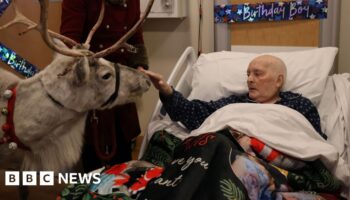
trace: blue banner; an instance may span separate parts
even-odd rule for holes
[[[0,42],[0,60],[14,69],[21,74],[26,77],[30,77],[37,73],[39,70],[35,66],[24,59],[18,55],[12,50],[5,46]]]
[[[9,5],[10,5],[11,1],[12,0],[0,0],[0,16],[2,16],[2,15]]]
[[[263,3],[251,4],[247,3],[243,4],[216,5],[214,10],[215,12],[215,23],[226,23],[247,22],[270,21],[292,20],[305,19],[323,19],[327,18],[328,4],[328,0],[294,0],[296,1],[284,2],[280,1],[275,2]]]
[[[26,77],[30,77],[37,73],[39,70],[32,64],[28,62],[24,59],[18,55],[12,50],[4,45],[0,42],[0,60],[14,69],[22,75]],[[10,4],[12,0],[0,0],[0,18],[4,12]]]

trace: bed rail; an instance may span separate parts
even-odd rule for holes
[[[192,47],[187,47],[178,60],[176,64],[167,81],[169,84],[175,86],[175,89],[180,92],[186,97],[190,94],[191,90],[192,70],[192,65],[196,62],[197,58],[195,51]],[[163,118],[166,115],[165,110],[162,109],[162,104],[160,100],[158,100],[154,111],[152,114],[151,121],[155,120],[160,114]]]
[[[167,81],[171,85],[175,86],[175,89],[180,92],[186,97],[190,94],[191,90],[191,86],[192,74],[193,74],[192,69],[193,64],[197,61],[197,55],[193,47],[187,47],[178,60],[173,69]],[[162,106],[162,104],[159,99],[152,114],[149,124],[154,121],[159,119],[163,119],[166,115],[166,113]],[[139,155],[139,159],[141,158],[145,151],[149,140],[152,134],[147,131],[144,136],[141,146]]]

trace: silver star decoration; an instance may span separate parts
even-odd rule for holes
[[[278,2],[279,6],[283,6],[284,4],[284,2],[279,2],[279,4]]]
[[[311,14],[309,18],[311,19],[315,19],[316,16],[313,14]]]
[[[297,5],[301,5],[302,4],[302,0],[297,0]]]
[[[241,15],[242,14],[242,10],[240,8],[237,12],[238,15]]]
[[[230,15],[231,13],[231,11],[232,10],[228,9],[225,11],[226,15]]]
[[[254,20],[254,18],[249,18],[248,20],[249,22],[253,22]]]
[[[321,4],[323,1],[324,0],[316,0],[317,3]]]
[[[327,13],[328,11],[328,7],[327,9],[326,7],[322,9],[324,13]]]

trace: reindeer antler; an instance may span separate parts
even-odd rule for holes
[[[98,57],[103,57],[115,51],[119,48],[122,47],[131,48],[133,47],[125,42],[140,28],[140,27],[144,22],[152,7],[154,0],[149,0],[146,9],[143,14],[134,26],[122,37],[114,44],[110,47],[106,49],[101,51],[94,54],[93,57],[100,58]]]
[[[48,0],[39,0],[41,12],[40,13],[40,23],[39,25],[36,23],[32,21],[23,15],[19,10],[16,3],[16,0],[13,0],[13,5],[15,13],[15,17],[9,22],[6,24],[2,26],[0,26],[0,30],[7,28],[16,24],[22,24],[27,25],[27,29],[20,33],[19,32],[20,35],[24,34],[33,29],[38,30],[41,34],[43,38],[43,39],[48,46],[55,51],[64,55],[77,57],[80,56],[90,55],[93,53],[88,51],[84,52],[80,52],[69,49],[64,49],[55,44],[50,36],[57,38],[66,43],[72,46],[76,46],[79,45],[78,43],[73,40],[69,38],[54,32],[50,30],[49,31],[47,27],[48,9]]]
[[[106,1],[102,0],[102,2],[100,14],[98,19],[96,23],[93,27],[89,33],[89,34],[84,44],[82,45],[86,46],[89,46],[92,38],[98,28],[101,24],[104,17],[105,9],[105,2]]]
[[[71,49],[67,48],[62,48],[57,45],[53,42],[51,37],[50,37],[47,25],[48,13],[48,8],[49,0],[39,0],[41,9],[40,16],[40,24],[39,31],[41,34],[43,39],[48,46],[55,51],[64,55],[75,57],[84,56],[88,56],[92,54],[92,52],[88,50],[84,51],[75,51]],[[65,36],[58,34],[57,35],[55,34],[57,36],[66,38]]]
[[[83,46],[87,48],[85,51],[83,50],[78,51],[70,49],[62,48],[54,43],[51,36],[57,38],[66,43],[72,46],[82,46],[71,39],[67,37],[52,31],[48,29],[47,23],[48,15],[48,8],[49,0],[38,0],[40,4],[40,25],[30,20],[22,14],[19,10],[16,5],[16,0],[13,0],[13,4],[15,12],[15,16],[13,20],[2,26],[0,26],[0,30],[7,28],[15,24],[19,23],[24,24],[28,26],[26,30],[19,34],[23,34],[31,30],[35,29],[39,31],[45,43],[53,50],[61,54],[74,57],[87,56],[92,56],[97,58],[105,56],[117,50],[118,48],[123,47],[130,49],[134,48],[133,46],[126,43],[126,42],[140,27],[144,22],[146,17],[149,13],[152,7],[154,0],[149,0],[146,9],[144,13],[133,27],[122,37],[114,44],[110,47],[102,51],[98,52],[94,54],[88,50],[90,42],[94,34],[98,28],[101,24],[104,17],[105,5],[104,0],[102,2],[101,10],[100,15],[96,23],[90,32]]]

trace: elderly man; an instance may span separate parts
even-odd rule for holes
[[[168,84],[164,80],[162,76],[151,71],[141,70],[144,72],[150,77],[154,86],[160,91],[160,98],[167,112],[173,121],[179,121],[185,125],[189,130],[193,130],[199,127],[207,117],[218,109],[226,105],[234,103],[267,103],[284,105],[297,111],[304,115],[320,135],[326,139],[328,137],[321,131],[320,122],[320,118],[317,110],[310,100],[298,94],[291,92],[281,92],[286,76],[286,67],[283,61],[275,56],[267,55],[262,55],[252,60],[249,65],[247,71],[247,82],[249,90],[247,94],[241,95],[233,95],[214,101],[206,102],[199,100],[194,100],[190,101],[183,97],[182,94],[176,91]]]

